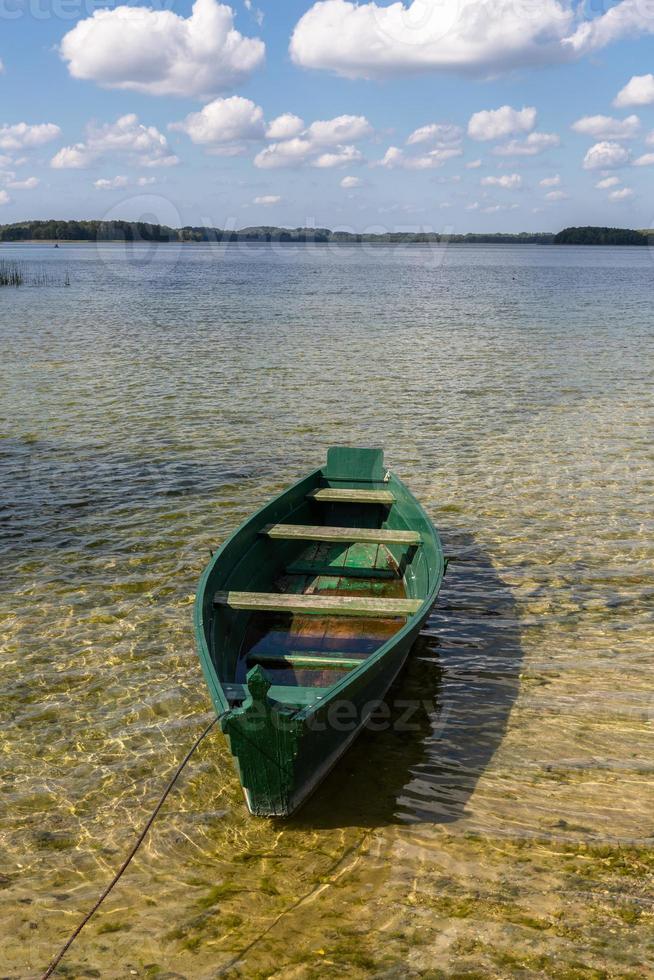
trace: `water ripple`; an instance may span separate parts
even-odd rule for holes
[[[68,267],[71,287],[3,291],[0,480],[2,752],[0,895],[5,977],[34,977],[110,876],[181,755],[211,714],[191,638],[192,598],[207,555],[256,507],[322,458],[330,443],[379,444],[440,525],[451,562],[444,589],[393,695],[396,722],[406,701],[416,706],[409,729],[365,734],[299,816],[284,827],[247,817],[225,742],[214,734],[162,814],[140,857],[67,959],[70,976],[214,978],[224,965],[233,976],[508,976],[643,977],[651,974],[654,781],[651,762],[653,645],[652,384],[654,306],[650,250],[506,248],[394,249],[239,248],[125,251],[114,247],[22,248],[10,251]]]

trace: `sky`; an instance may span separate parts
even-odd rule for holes
[[[109,4],[95,0],[0,0],[0,224],[34,218],[151,220],[177,227],[185,224],[237,228],[253,225],[315,226],[359,231],[424,230],[451,233],[502,231],[556,231],[565,226],[590,224],[639,228],[654,227],[654,0],[410,0],[354,3],[347,0],[236,0],[230,5],[211,0],[156,0],[152,3]]]

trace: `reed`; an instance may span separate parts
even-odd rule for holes
[[[0,286],[19,286],[23,284],[24,279],[21,267],[19,263],[0,260]]]
[[[17,287],[25,285],[30,286],[70,286],[70,278],[68,270],[58,270],[54,271],[43,264],[38,265],[16,261],[0,260],[0,286],[12,286]]]

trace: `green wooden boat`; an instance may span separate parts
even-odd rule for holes
[[[256,512],[216,552],[201,578],[195,606],[195,634],[203,672],[235,760],[249,809],[252,814],[282,817],[295,812],[355,738],[396,677],[438,593],[444,572],[444,558],[438,534],[423,509],[400,479],[385,469],[382,450],[333,447],[328,451],[327,464],[306,476]]]

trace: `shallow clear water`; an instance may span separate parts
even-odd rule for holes
[[[440,529],[451,562],[442,595],[393,695],[392,726],[363,736],[304,810],[286,825],[248,818],[223,737],[217,732],[201,748],[127,874],[63,962],[60,974],[75,977],[482,977],[654,977],[653,427],[654,261],[648,249],[521,247],[380,248],[204,247],[147,249],[3,246],[3,255],[52,269],[53,285],[0,290],[2,377],[0,463],[1,652],[3,781],[0,811],[0,929],[4,977],[36,977],[117,867],[175,765],[212,714],[192,644],[192,596],[208,553],[257,506],[323,458],[330,443],[384,445],[388,462],[419,496]]]

